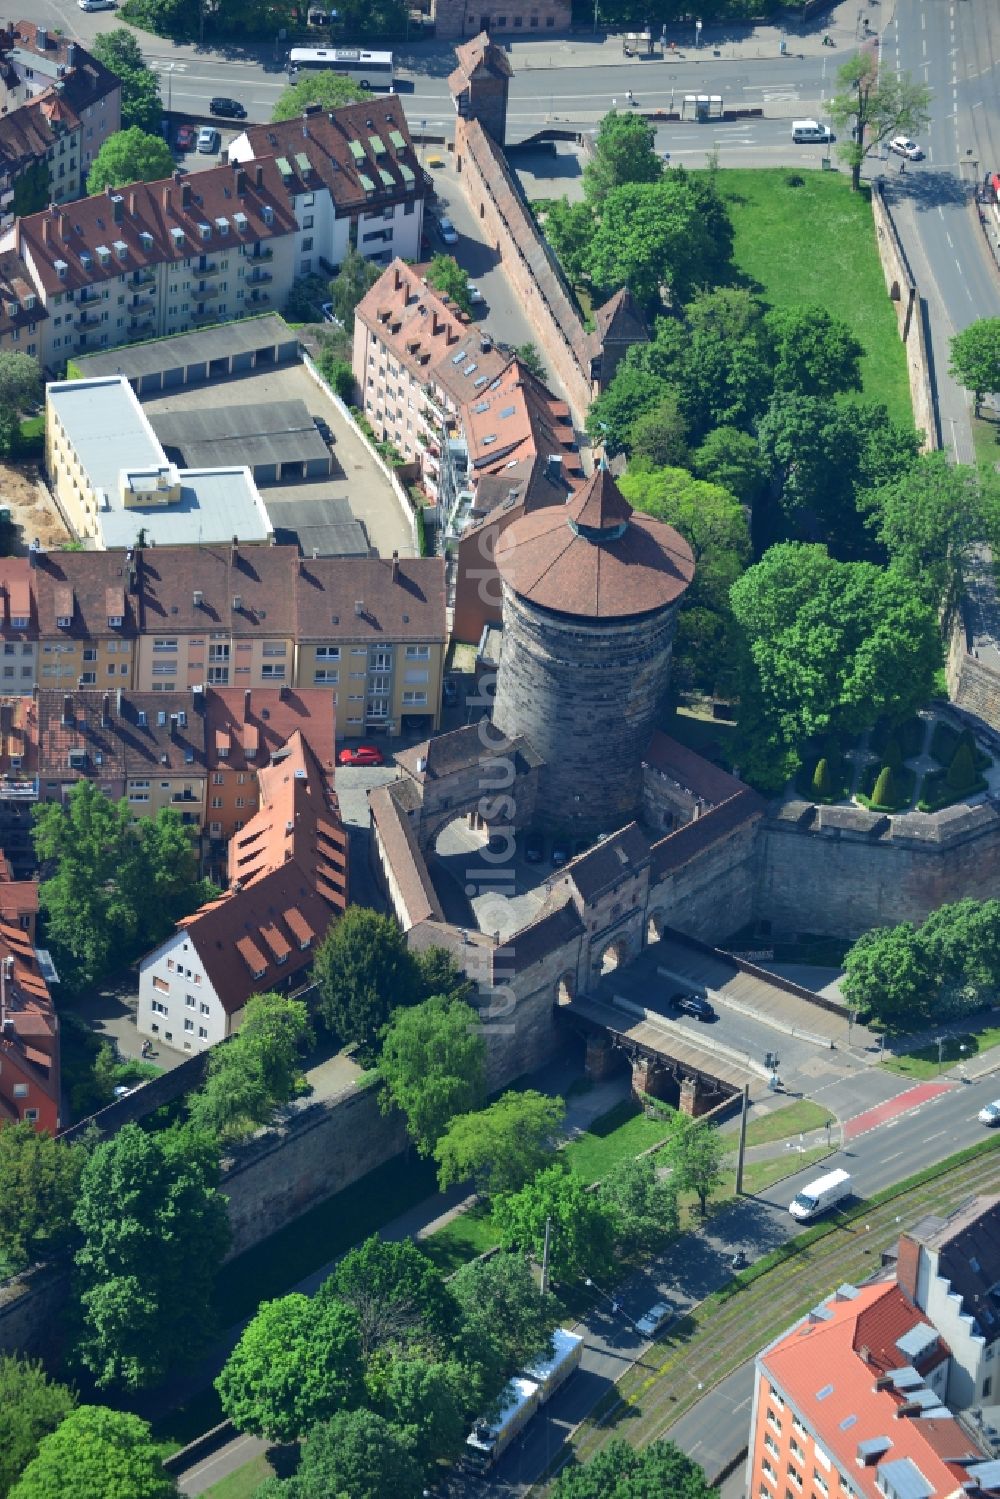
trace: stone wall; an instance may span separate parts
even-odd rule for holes
[[[960,609],[954,609],[951,614],[946,629],[946,675],[950,699],[957,708],[976,717],[996,732],[1000,732],[1000,675],[978,659],[971,645]]]
[[[742,823],[725,837],[698,852],[696,856],[668,871],[651,890],[647,917],[657,926],[668,925],[685,935],[709,942],[715,941],[749,923],[755,915],[759,874],[759,819]]]
[[[940,830],[945,836],[933,837],[934,826],[946,817],[942,812],[931,818],[914,814],[930,836],[918,839],[905,836],[895,818],[882,837],[836,829],[809,828],[771,818],[761,828],[760,871],[754,915],[784,935],[799,932],[855,937],[874,926],[921,920],[942,904],[962,898],[994,898],[1000,876],[1000,812],[989,802],[977,809],[953,808]]]
[[[65,1325],[64,1312],[69,1298],[70,1280],[69,1271],[61,1267],[41,1265],[0,1285],[0,1352],[13,1352],[54,1361],[60,1350],[60,1331]]]
[[[927,347],[925,312],[918,288],[908,266],[880,185],[874,183],[871,196],[877,243],[887,287],[895,309],[899,334],[905,348],[915,423],[924,433],[924,450],[934,450],[940,446]]]
[[[477,121],[457,117],[455,133],[456,162],[462,187],[487,241],[494,245],[535,333],[536,340],[548,364],[564,388],[576,426],[581,430],[594,393],[591,372],[590,342],[556,262],[521,195],[520,189],[501,152]]]
[[[405,1124],[400,1114],[382,1115],[375,1087],[354,1090],[295,1112],[287,1123],[258,1135],[241,1150],[226,1170],[220,1187],[228,1199],[233,1241],[229,1258],[247,1250],[312,1207],[345,1188],[401,1152],[406,1146]]]

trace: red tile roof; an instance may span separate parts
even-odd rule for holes
[[[295,634],[295,575],[299,550],[296,546],[218,546],[146,548],[137,556],[139,626],[144,632],[205,631],[224,629],[236,636],[289,638]],[[95,555],[113,557],[113,552]]]
[[[33,697],[19,696],[0,699],[0,776],[14,780],[26,779],[36,774],[38,769],[38,709]],[[12,765],[12,757],[19,757],[21,763],[17,768]]]
[[[16,925],[0,920],[0,963],[3,967],[2,998],[0,1012],[0,1104],[9,1118],[21,1117],[12,1089],[22,1079],[29,1085],[29,1096],[19,1101],[20,1105],[39,1108],[38,1127],[54,1131],[58,1123],[60,1080],[58,1023],[47,985],[39,967],[34,947],[26,932]]]
[[[269,687],[252,689],[212,688],[205,695],[206,750],[208,767],[213,770],[222,766],[235,771],[258,770],[299,730],[323,770],[332,773],[334,766],[335,730],[332,695],[329,690]],[[219,751],[224,745],[228,752],[223,758]]]
[[[747,789],[743,782],[671,737],[657,730],[652,736],[644,757],[644,764],[675,781],[694,795],[714,806]]]
[[[348,844],[330,782],[297,729],[285,750],[258,774],[262,807],[229,844],[230,889],[221,897],[179,923],[198,951],[208,978],[228,1015],[239,1014],[252,994],[282,983],[312,962],[315,941],[322,938],[331,920],[346,910],[348,895]]]
[[[16,329],[26,328],[30,324],[43,321],[49,314],[39,298],[28,268],[22,257],[14,250],[0,251],[0,336]],[[0,172],[9,169],[2,159],[3,152],[2,137],[0,135]]]
[[[633,512],[608,471],[600,467],[566,507],[547,507],[525,514],[505,530],[496,547],[497,568],[509,588],[538,606],[580,618],[611,619],[634,617],[663,608],[681,598],[694,576],[694,559],[690,546],[678,532],[664,522]]]
[[[204,779],[206,767],[204,725],[200,714],[193,710],[191,695],[186,693],[84,690],[68,693],[55,689],[43,689],[38,695],[40,776],[67,782],[78,779],[110,780],[172,774]],[[78,763],[70,763],[73,752],[82,757]]]
[[[36,601],[38,627],[44,636],[80,639],[117,637],[129,639],[138,634],[138,606],[136,596],[130,585],[129,566],[126,555],[120,552],[60,552],[39,552],[30,575]],[[109,592],[115,589],[115,602],[122,601],[122,625],[110,626]],[[70,627],[57,625],[58,618],[71,618]]]
[[[299,560],[294,593],[299,641],[310,642],[367,639],[373,643],[403,639],[415,642],[444,642],[447,636],[444,558],[397,559],[332,557]]]

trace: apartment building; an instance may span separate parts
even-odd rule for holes
[[[48,552],[37,550],[31,553],[30,585],[36,608],[38,665],[34,679],[42,689],[68,690],[129,688],[135,684],[134,668],[139,622],[135,591],[137,577],[133,558],[126,553]]]
[[[858,1288],[845,1284],[759,1354],[756,1361],[746,1492],[753,1499],[947,1499],[960,1495],[1000,1495],[1000,1464],[944,1404],[952,1350],[896,1282],[881,1281]]]
[[[293,681],[296,637],[295,584],[298,555],[296,547],[246,547],[235,541],[226,546],[146,548],[135,555],[141,628],[137,651],[136,686],[141,690],[172,692],[202,686],[250,688],[279,685]]]
[[[950,1406],[961,1409],[989,1405],[1000,1408],[1000,1196],[973,1198],[947,1217],[932,1214],[899,1237],[894,1269],[898,1284],[947,1340],[952,1352],[946,1396]]]
[[[246,168],[222,165],[188,177],[178,171],[162,182],[138,183],[20,217],[0,239],[0,250],[15,251],[26,267],[47,317],[39,324],[39,358],[45,368],[58,368],[78,354],[220,322],[282,304],[292,283],[295,220],[275,162],[267,158]]]
[[[32,696],[0,697],[0,845],[14,881],[28,879],[36,869],[32,832],[34,808],[39,799],[37,703]],[[0,916],[7,921],[8,915],[0,899]]]
[[[259,774],[261,807],[230,844],[228,853],[229,887],[224,895],[179,923],[176,932],[140,962],[138,1030],[180,1050],[202,1050],[237,1031],[250,995],[270,991],[288,992],[301,980],[331,920],[345,911],[348,899],[348,845],[331,782],[297,729],[289,742]]]
[[[258,776],[297,732],[307,744],[324,775],[332,781],[334,770],[335,724],[334,694],[325,688],[296,688],[285,686],[253,689],[226,688],[209,690],[205,695],[206,752],[208,772],[206,830],[213,841],[229,841],[253,818],[260,805]]]
[[[30,692],[38,677],[37,612],[31,582],[31,565],[28,558],[9,557],[0,559],[0,640],[3,660],[0,664],[0,693]]]
[[[299,689],[324,688],[332,691],[337,735],[356,738],[376,728],[393,732],[419,730],[427,732],[439,726],[443,667],[447,638],[443,558],[403,559],[325,558],[298,560],[296,582],[297,648],[295,684]]]
[[[39,956],[28,930],[0,919],[0,1124],[28,1121],[38,1130],[55,1134],[60,1124],[60,1080],[59,1025]]]
[[[37,918],[39,909],[38,884],[34,879],[16,879],[10,858],[0,850],[0,923],[25,931],[32,944],[36,939]]]
[[[79,44],[33,21],[23,20],[0,28],[0,90],[4,112],[0,118],[0,218],[40,207],[42,202],[62,202],[82,195],[89,170],[104,141],[121,126],[121,88],[119,79]]]
[[[396,260],[364,297],[355,312],[353,366],[366,414],[380,438],[392,442],[407,460],[419,463],[422,483],[448,514],[466,493],[471,501],[480,478],[502,474],[522,462],[539,460],[583,481],[570,412],[516,357],[497,348],[489,337],[467,325],[455,305],[427,285],[419,270]]]
[[[41,691],[38,696],[39,779],[42,800],[64,800],[76,784],[88,779],[112,800],[127,799],[134,818],[153,817],[166,806],[176,810],[184,823],[200,831],[204,814],[206,779],[204,717],[192,712],[188,693],[160,694],[120,691]]]
[[[379,264],[388,264],[394,257],[419,258],[428,183],[414,147],[400,98],[392,94],[326,112],[316,105],[298,119],[248,127],[229,147],[229,161],[246,163],[273,156],[295,218],[294,275],[335,272],[350,248]]]
[[[118,374],[50,383],[46,386],[46,469],[58,503],[79,536],[91,539],[99,549],[130,547],[138,543],[159,545],[221,542],[236,534],[248,543],[273,541],[274,531],[251,471],[245,465],[181,468],[169,460],[127,377]]]

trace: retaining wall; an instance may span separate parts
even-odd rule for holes
[[[887,288],[895,310],[900,338],[904,343],[915,423],[924,433],[923,449],[929,451],[940,447],[936,407],[930,373],[925,309],[907,262],[880,184],[872,183],[871,199],[877,242]]]

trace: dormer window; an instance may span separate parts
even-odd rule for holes
[[[147,251],[152,249],[154,243],[153,236],[149,231],[143,230],[140,233],[140,240],[143,249]]]
[[[228,233],[229,225],[229,220],[225,217],[219,217],[215,219],[215,227],[221,235],[225,235]]]
[[[262,205],[262,215],[264,224],[268,226],[273,225],[274,217],[273,207],[268,204]]]
[[[123,624],[123,615],[108,615],[108,624],[110,628],[121,628]]]
[[[99,261],[102,266],[106,266],[110,263],[111,257],[111,252],[109,248],[105,246],[97,246],[97,253]]]
[[[29,619],[24,616],[11,616],[11,625],[13,629],[18,630],[28,629]]]
[[[69,629],[72,625],[72,620],[71,616],[61,615],[57,617],[56,623],[58,627],[64,629]]]
[[[248,219],[246,214],[242,212],[236,212],[233,216],[233,222],[238,233],[245,233],[248,227]]]
[[[26,309],[30,310],[34,308],[38,299],[34,293],[30,293],[25,296],[24,302]]]
[[[83,270],[88,271],[91,269],[93,262],[91,254],[87,251],[81,251],[80,258],[81,266]]]
[[[199,230],[200,236],[203,241],[207,241],[210,239],[211,231],[211,226],[206,223],[199,223]]]
[[[175,249],[183,248],[185,242],[185,234],[184,229],[178,226],[171,227],[171,235]]]
[[[114,244],[115,253],[121,261],[127,259],[128,249],[127,243],[122,240],[116,240]]]
[[[54,267],[60,280],[65,280],[68,272],[68,263],[61,259],[57,259],[54,263]]]

